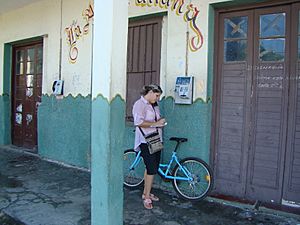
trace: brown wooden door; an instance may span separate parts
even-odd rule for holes
[[[253,57],[254,64],[252,72],[254,77],[252,89],[253,94],[251,99],[252,103],[251,113],[252,117],[251,131],[250,136],[251,139],[248,166],[248,173],[246,195],[248,199],[272,200],[280,204],[283,180],[284,162],[285,156],[287,111],[289,68],[290,30],[288,24],[290,24],[290,6],[281,6],[255,10],[254,24],[254,53]]]
[[[13,46],[13,55],[12,94],[12,142],[14,145],[28,148],[36,148],[37,144],[37,110],[38,106],[41,101],[42,77],[43,51],[43,47],[41,42],[18,46]]]
[[[220,13],[218,21],[218,31],[220,31],[220,37],[218,41],[217,74],[215,81],[215,94],[216,98],[215,111],[216,137],[214,143],[214,166],[216,181],[216,191],[223,194],[250,199],[280,203],[284,200],[300,202],[300,115],[299,46],[300,42],[299,13],[299,4],[286,4],[286,5],[239,11]]]
[[[289,119],[288,124],[287,147],[285,168],[283,190],[283,200],[295,202],[300,202],[300,4],[294,4],[292,7],[292,26],[293,28],[291,32],[292,36],[291,41],[291,63],[290,76],[289,85],[290,83],[288,117]]]
[[[218,112],[216,119],[218,125],[216,132],[216,144],[215,148],[217,149],[215,156],[215,181],[218,192],[225,193],[234,193],[234,196],[243,197],[245,192],[246,176],[246,170],[248,155],[249,112],[251,83],[252,82],[251,71],[247,67],[252,64],[251,49],[253,49],[252,38],[250,30],[253,22],[253,14],[250,10],[237,13],[229,13],[221,15],[219,26],[220,35],[219,44],[224,51],[218,55],[219,68],[218,85],[215,89],[219,91],[216,107]]]

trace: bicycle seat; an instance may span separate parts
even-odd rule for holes
[[[189,140],[186,138],[172,137],[168,140],[173,141],[182,142],[186,142]]]

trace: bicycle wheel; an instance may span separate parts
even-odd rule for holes
[[[139,158],[139,162],[132,168],[130,168],[135,160],[137,155],[137,151],[136,153],[133,149],[129,149],[124,152],[123,161],[123,172],[124,180],[123,182],[125,186],[131,188],[136,188],[143,184],[144,178],[144,174],[145,168],[142,157]]]
[[[212,173],[207,163],[200,159],[192,157],[186,158],[180,161],[180,163],[183,169],[181,169],[179,165],[176,165],[174,169],[174,174],[173,172],[174,177],[182,177],[186,178],[187,177],[183,171],[184,170],[188,175],[190,179],[188,180],[180,180],[175,178],[173,181],[173,186],[175,190],[179,195],[185,199],[189,200],[193,200],[195,201],[200,200],[206,197],[211,189],[213,181],[212,177]]]

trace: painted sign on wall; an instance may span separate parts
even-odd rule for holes
[[[189,42],[189,47],[192,52],[194,52],[198,50],[202,47],[203,43],[203,36],[199,28],[196,23],[196,20],[199,14],[199,11],[197,7],[196,7],[191,3],[186,4],[184,0],[135,0],[136,7],[137,6],[145,7],[146,6],[151,7],[156,6],[154,7],[159,7],[163,9],[168,9],[170,7],[171,11],[175,11],[178,16],[182,14],[184,21],[189,23],[189,25],[193,31],[194,32],[194,36],[192,36]]]
[[[93,5],[90,3],[88,8],[84,10],[82,14],[85,25],[82,27],[78,24],[77,20],[73,20],[72,24],[68,27],[64,29],[67,35],[67,42],[69,46],[69,60],[71,63],[75,63],[78,57],[79,52],[77,46],[77,41],[83,36],[88,34],[89,32],[90,22],[94,16],[94,12]]]

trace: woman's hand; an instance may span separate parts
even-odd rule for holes
[[[158,127],[162,127],[166,125],[167,124],[165,118],[160,118],[158,121],[154,122],[145,121],[139,125],[137,126],[141,127],[146,128],[153,127],[151,128]]]
[[[165,118],[161,118],[153,124],[153,127],[157,126],[161,127],[159,126],[165,126],[166,125],[166,121]]]

